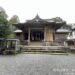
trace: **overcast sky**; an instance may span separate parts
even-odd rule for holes
[[[22,22],[26,21],[25,20],[34,18],[36,16],[37,12],[41,18],[46,19],[47,18],[60,17],[64,20],[68,22],[66,23],[75,23],[75,0],[0,0],[0,6],[1,6],[5,9],[7,14],[8,14],[9,18],[16,14],[17,15],[18,15],[21,21]]]

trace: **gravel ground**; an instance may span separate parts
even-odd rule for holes
[[[12,55],[6,56],[2,56],[1,54],[0,59],[0,75],[75,75],[75,55],[69,54],[71,55],[53,55],[39,54],[20,54],[13,56],[14,55],[10,56]]]

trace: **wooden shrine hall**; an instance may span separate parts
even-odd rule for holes
[[[58,17],[50,19],[41,19],[37,14],[36,17],[31,20],[28,20],[24,23],[20,23],[16,24],[16,28],[15,33],[16,33],[16,37],[19,38],[23,45],[24,44],[29,44],[33,42],[40,42],[38,43],[45,42],[54,42],[56,37],[55,38],[56,32],[56,30],[63,26],[64,25],[66,25],[66,22],[62,20],[62,19]]]

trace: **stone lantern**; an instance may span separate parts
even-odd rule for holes
[[[16,34],[16,38],[20,40],[21,40],[22,35],[22,31],[23,30],[17,29],[13,32]]]

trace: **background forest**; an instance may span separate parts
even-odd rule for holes
[[[14,38],[15,37],[14,32],[15,28],[16,29],[14,25],[15,24],[20,22],[19,17],[17,15],[13,15],[8,21],[8,15],[5,10],[1,7],[0,8],[0,38]]]

